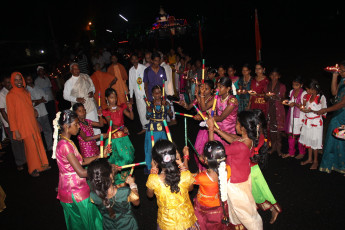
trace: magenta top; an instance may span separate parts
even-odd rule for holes
[[[222,102],[221,97],[218,98],[216,106],[217,115],[219,116],[223,113],[227,106],[235,106],[235,107],[231,113],[221,122],[217,122],[217,125],[218,123],[220,129],[228,133],[232,134],[236,134],[236,123],[238,107],[238,103],[236,97],[230,94],[226,100]]]
[[[82,137],[79,134],[77,138],[79,142],[79,145],[81,154],[84,158],[91,157],[95,156],[100,154],[99,149],[97,145],[96,140],[86,141],[84,141]],[[88,138],[89,137],[94,136],[94,132],[92,126],[92,121],[87,119],[85,119],[85,121],[87,124],[82,123],[84,122],[79,122],[80,126],[80,130],[82,130]]]
[[[56,153],[56,157],[57,163],[59,170],[59,177],[58,192],[57,199],[64,203],[73,203],[72,198],[72,193],[76,201],[79,202],[84,200],[90,196],[90,189],[86,181],[86,178],[80,178],[75,171],[67,159],[67,155],[72,154],[77,158],[80,164],[82,164],[82,157],[78,151],[75,146],[68,142],[67,140],[62,139],[57,143]]]

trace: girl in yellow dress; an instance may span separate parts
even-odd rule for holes
[[[158,208],[157,227],[158,230],[196,230],[200,229],[194,211],[192,204],[189,197],[189,191],[193,190],[194,177],[189,170],[182,171],[180,172],[177,162],[179,155],[174,144],[167,140],[158,140],[155,144],[152,150],[152,168],[146,184],[147,188],[147,195],[150,199],[156,194]],[[188,158],[187,153],[183,158]],[[154,172],[159,172],[159,174],[154,174]]]

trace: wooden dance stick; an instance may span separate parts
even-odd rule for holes
[[[135,163],[122,166],[117,167],[120,169],[121,169],[133,167],[141,165],[146,165],[146,162],[142,162],[138,163]]]
[[[217,102],[218,97],[219,91],[217,88],[214,100],[213,105],[211,112],[211,117],[215,117],[214,116],[215,109]]]
[[[104,151],[103,153],[104,147],[103,134],[101,134],[100,139],[100,158],[104,158]]]
[[[195,115],[186,114],[178,112],[175,112],[176,115],[180,115],[185,117],[189,117],[193,118],[194,116]]]
[[[151,135],[151,137],[152,149],[154,146],[154,139],[153,130],[150,131]]]
[[[132,176],[134,171],[134,165],[131,169],[129,176],[133,177]]]
[[[187,139],[189,143],[192,147],[197,156],[200,157],[200,155],[197,151],[192,143],[188,137]]]
[[[164,124],[167,136],[169,141],[172,142],[171,134],[167,124],[166,120],[163,120],[163,124]]]
[[[108,145],[111,145],[111,141],[112,131],[111,132],[112,128],[112,120],[110,120],[109,129],[108,141]]]
[[[123,126],[121,126],[116,129],[110,132],[113,133],[114,133],[118,131],[123,128],[125,127]]]

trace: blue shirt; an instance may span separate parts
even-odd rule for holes
[[[144,83],[148,83],[148,100],[151,101],[153,100],[152,93],[152,88],[156,85],[163,86],[163,78],[166,82],[167,80],[167,78],[166,73],[163,67],[159,66],[159,69],[157,73],[156,73],[152,70],[151,65],[144,70],[144,77],[143,81]]]

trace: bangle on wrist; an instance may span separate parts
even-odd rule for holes
[[[184,155],[183,158],[189,160],[189,155]]]
[[[137,189],[137,184],[136,183],[132,183],[131,185],[130,183],[130,189],[132,190],[133,189]]]

